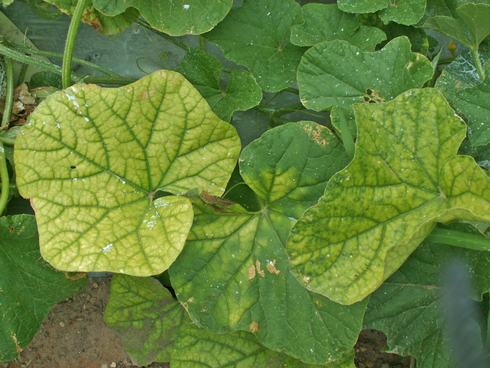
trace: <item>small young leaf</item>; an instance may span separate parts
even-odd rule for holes
[[[245,0],[242,7],[233,9],[228,17],[205,37],[219,45],[224,51],[226,57],[239,64],[246,66],[254,75],[264,90],[270,92],[277,92],[291,86],[295,81],[296,69],[302,54],[302,49],[289,43],[291,25],[301,22],[301,8],[295,0]]]
[[[104,321],[121,336],[124,348],[138,365],[146,365],[152,362],[170,362],[172,368],[199,368],[210,367],[217,368],[234,367],[247,368],[264,367],[281,368],[285,367],[298,368],[314,367],[306,365],[283,354],[276,353],[268,350],[258,344],[252,334],[247,333],[223,334],[219,335],[197,327],[188,319],[184,310],[172,297],[170,293],[156,280],[151,278],[140,278],[118,275],[113,278],[110,298],[104,314]]]
[[[416,358],[418,368],[446,368],[450,366],[450,355],[442,313],[440,276],[443,266],[455,260],[466,263],[476,288],[478,300],[481,294],[490,290],[490,255],[485,252],[470,251],[457,248],[424,243],[408,260],[399,271],[390,278],[371,296],[365,321],[365,327],[383,331],[387,336],[389,349],[403,355],[410,355]]]
[[[436,223],[458,219],[482,221],[490,221],[490,180],[471,157],[456,155],[465,134],[465,127],[461,119],[456,116],[440,92],[435,89],[420,89],[406,92],[392,101],[381,104],[359,104],[354,106],[358,131],[355,156],[350,165],[332,178],[318,204],[307,211],[294,227],[288,243],[288,249],[293,268],[299,279],[306,280],[308,288],[343,304],[350,304],[365,298],[402,265],[406,259],[432,230]]]
[[[463,117],[469,126],[468,137],[471,145],[474,147],[484,146],[490,144],[490,78],[486,78],[483,82],[479,78],[474,65],[469,55],[465,53],[459,56],[450,64],[444,69],[435,86],[440,89],[459,115]],[[490,72],[490,62],[486,61],[485,66],[488,74]]]
[[[222,66],[218,59],[211,55],[200,49],[191,49],[184,58],[180,66],[180,70],[186,77],[199,91],[206,99],[215,113],[224,120],[229,121],[235,111],[246,111],[258,105],[262,98],[262,91],[252,75],[248,71],[235,70],[231,71],[225,80],[226,84],[222,87]]]
[[[15,161],[19,191],[25,198],[30,198],[37,215],[42,255],[56,268],[69,271],[108,271],[138,275],[158,274],[167,269],[182,249],[193,219],[192,205],[187,198],[180,196],[191,190],[205,191],[215,195],[221,195],[235,166],[240,147],[239,139],[234,128],[216,117],[206,102],[188,81],[176,72],[158,71],[130,85],[115,89],[102,88],[94,85],[76,85],[64,91],[53,94],[40,104],[16,140]],[[158,192],[167,192],[175,195],[158,198]]]
[[[422,55],[412,52],[409,40],[405,37],[399,37],[389,42],[381,51],[369,52],[360,49],[344,41],[334,41],[320,43],[309,49],[302,58],[298,70],[298,81],[301,100],[305,107],[318,111],[327,110],[336,105],[346,107],[358,102],[380,102],[392,99],[401,93],[409,89],[423,86],[433,75],[433,69],[429,60]]]
[[[155,29],[173,36],[180,36],[188,34],[201,34],[209,31],[217,25],[229,12],[233,4],[233,0],[215,0],[211,1],[207,0],[161,0],[152,2],[136,0],[117,1],[107,0],[93,0],[93,5],[98,11],[107,16],[117,16],[125,12],[129,9],[137,9],[143,18]]]
[[[340,40],[344,40],[364,50],[373,51],[377,44],[387,39],[385,33],[381,30],[375,27],[361,25],[356,16],[339,11],[335,4],[314,4],[307,4],[302,7],[304,23],[295,25],[291,29],[291,41],[294,45],[301,46],[312,46],[323,41]]]
[[[264,207],[258,212],[247,212],[242,207],[211,198],[194,202],[196,215],[186,247],[169,271],[178,299],[185,304],[190,315],[199,324],[217,332],[230,331],[250,331],[255,333],[260,343],[272,350],[281,351],[308,363],[315,364],[337,363],[351,353],[358,335],[365,304],[361,303],[348,308],[336,304],[321,296],[308,292],[291,274],[284,246],[291,227],[304,210],[316,202],[323,191],[327,180],[347,163],[348,159],[336,137],[325,128],[311,121],[286,124],[268,131],[245,148],[240,158],[240,170],[245,183],[255,191]]]
[[[16,215],[0,218],[0,304],[1,308],[0,319],[0,362],[12,361],[32,339],[51,307],[76,293],[85,285],[85,279],[70,281],[61,273],[55,271],[42,261],[39,252],[38,236],[34,217],[29,215]]]
[[[427,0],[338,0],[338,5],[340,10],[352,13],[373,13],[379,11],[379,14],[382,21],[387,24],[391,21],[405,25],[413,25],[418,23],[422,18],[424,16]]]

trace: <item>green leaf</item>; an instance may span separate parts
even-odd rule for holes
[[[424,15],[426,6],[426,0],[338,0],[338,6],[340,10],[351,13],[373,13],[379,11],[380,18],[384,23],[388,23],[391,21],[405,25],[413,25],[419,22]]]
[[[334,135],[318,124],[310,122],[287,123],[269,131],[244,149],[240,159],[240,170],[245,183],[254,190],[263,206],[259,212],[251,212],[223,200],[208,197],[194,202],[196,215],[186,247],[169,271],[172,283],[178,298],[198,324],[217,332],[232,331],[252,331],[257,337],[259,342],[270,349],[284,352],[307,363],[322,364],[337,362],[350,355],[358,335],[365,305],[361,303],[348,308],[336,304],[321,296],[308,292],[291,274],[284,246],[290,230],[296,219],[319,198],[329,177],[346,165],[348,159],[342,147]]]
[[[211,55],[200,49],[191,49],[184,58],[180,66],[180,70],[186,77],[199,91],[206,99],[215,113],[224,120],[229,121],[235,111],[243,111],[248,110],[258,105],[262,99],[262,91],[252,75],[248,71],[233,70],[227,75],[223,75],[222,70],[222,65],[218,59]],[[226,82],[222,84],[222,79]]]
[[[401,93],[409,89],[423,86],[425,82],[431,79],[433,73],[433,69],[428,59],[422,55],[411,52],[409,39],[405,37],[399,37],[389,42],[381,51],[369,52],[360,49],[344,41],[334,41],[320,43],[309,49],[302,58],[298,70],[298,81],[301,100],[304,106],[315,111],[327,110],[335,106],[349,106],[358,102],[379,102],[392,99]]]
[[[459,56],[450,64],[444,69],[435,86],[440,89],[459,115],[464,118],[469,127],[468,136],[471,145],[474,147],[484,146],[490,144],[490,77],[481,82],[478,76],[474,64],[467,53]],[[490,64],[487,60],[485,64],[487,73],[490,73]]]
[[[490,180],[470,156],[458,156],[457,151],[465,135],[465,126],[438,90],[428,88],[408,91],[392,101],[381,104],[359,104],[354,106],[358,133],[355,157],[348,167],[333,177],[326,187],[324,196],[295,225],[288,243],[290,259],[297,277],[306,281],[308,289],[322,294],[341,304],[350,304],[365,298],[394,273],[432,230],[437,222],[447,222],[455,219],[483,221],[490,221]]]
[[[2,4],[3,7],[6,7],[10,5],[15,1],[13,0],[2,0],[1,4]]]
[[[457,248],[424,243],[408,260],[401,269],[389,279],[371,296],[365,321],[365,327],[383,331],[387,336],[389,349],[403,355],[415,356],[419,368],[446,368],[450,366],[450,355],[443,317],[441,294],[440,276],[443,266],[457,259],[466,264],[475,284],[478,300],[481,294],[490,290],[490,255],[485,252],[470,251]]]
[[[137,9],[143,18],[155,29],[173,36],[180,36],[188,34],[201,34],[209,31],[222,21],[231,9],[233,4],[233,0],[215,0],[211,1],[205,0],[160,0],[156,2],[152,2],[136,0],[117,1],[107,0],[93,0],[94,7],[103,14],[107,16],[117,16],[131,9]]]
[[[337,0],[338,6],[341,11],[352,13],[372,13],[387,7],[389,3],[389,0]]]
[[[138,19],[139,14],[135,9],[130,8],[118,15],[113,17],[104,15],[92,6],[92,1],[90,1],[83,13],[81,21],[93,27],[100,32],[107,35],[113,35],[121,32]],[[72,15],[79,0],[42,0],[57,7],[62,12],[69,15]]]
[[[70,281],[61,273],[55,271],[42,261],[39,253],[38,236],[34,217],[27,215],[0,217],[0,304],[1,308],[0,319],[0,363],[12,360],[24,349],[34,336],[51,307],[78,292],[85,285],[85,280]]]
[[[167,269],[181,251],[192,222],[193,214],[190,201],[182,195],[191,190],[206,191],[214,195],[221,195],[236,163],[240,145],[235,129],[215,116],[204,99],[182,75],[170,71],[157,71],[128,86],[113,89],[81,84],[51,95],[42,102],[30,117],[30,122],[16,139],[15,162],[19,192],[31,201],[37,215],[42,256],[56,268],[71,271],[108,271],[138,275],[158,274]],[[175,194],[161,197],[159,192]]]
[[[464,45],[472,49],[477,50],[480,44],[486,37],[490,35],[490,22],[487,21],[490,17],[490,3],[481,1],[474,1],[477,3],[464,3],[456,8],[457,2],[450,5],[450,9],[454,15],[436,15],[428,19],[424,24],[425,27],[435,30],[455,39]]]
[[[388,5],[385,9],[380,12],[380,19],[386,24],[390,22],[393,22],[405,25],[414,25],[418,23],[422,18],[424,16],[426,5],[427,0],[390,0]]]
[[[110,298],[104,314],[104,321],[121,336],[124,348],[138,365],[146,365],[152,362],[170,362],[173,368],[238,367],[242,368],[271,367],[281,368],[286,367],[312,367],[303,364],[283,354],[276,353],[268,350],[258,344],[252,334],[246,333],[240,333],[220,335],[198,328],[187,317],[183,308],[173,299],[171,295],[157,280],[150,278],[138,278],[120,275],[113,278]]]
[[[295,0],[245,0],[242,7],[233,9],[228,17],[211,32],[206,37],[211,41],[216,43],[224,52],[226,57],[235,62],[245,66],[252,72],[263,89],[269,92],[277,92],[287,88],[294,84],[296,75],[296,69],[302,54],[302,49],[289,43],[291,25],[301,22],[301,8]]]
[[[313,4],[305,4],[302,8],[304,23],[295,25],[291,29],[291,41],[294,45],[301,46],[312,46],[323,41],[340,40],[344,40],[362,49],[373,51],[377,44],[387,39],[385,33],[379,29],[375,27],[361,25],[356,16],[339,11],[335,4]]]

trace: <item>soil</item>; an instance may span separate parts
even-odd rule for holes
[[[79,294],[59,304],[52,309],[38,333],[29,345],[15,361],[5,365],[0,364],[0,368],[137,368],[124,351],[117,335],[103,323],[103,312],[108,299],[110,279],[106,278],[98,278],[89,280],[86,288]],[[386,345],[386,338],[382,333],[372,330],[367,330],[362,333],[356,346],[356,367],[361,368],[414,368],[410,359],[382,352]],[[147,368],[168,368],[168,365],[155,363]]]

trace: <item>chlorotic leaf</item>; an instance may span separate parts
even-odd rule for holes
[[[432,77],[433,69],[429,61],[423,55],[411,52],[409,39],[405,37],[399,37],[389,42],[382,50],[371,52],[364,51],[344,41],[332,41],[320,43],[309,49],[302,58],[298,70],[298,81],[301,100],[304,106],[315,111],[327,110],[334,106],[349,106],[358,102],[380,102],[392,99],[401,93],[409,89],[422,86]]]
[[[464,118],[469,127],[468,135],[471,145],[475,147],[484,146],[490,144],[490,79],[480,80],[473,63],[467,53],[459,56],[450,64],[444,69],[437,81],[436,87],[440,89],[459,115]],[[490,64],[487,60],[485,64],[487,73],[490,73]]]
[[[435,30],[455,39],[473,50],[477,50],[480,44],[486,37],[490,35],[490,22],[487,21],[490,17],[490,3],[482,0],[469,3],[465,3],[457,7],[452,6],[453,15],[436,15],[427,19],[423,26]]]
[[[395,272],[431,231],[437,222],[447,222],[455,219],[485,221],[490,221],[490,180],[470,156],[457,156],[458,149],[465,135],[465,126],[438,90],[426,88],[408,91],[392,101],[381,104],[359,104],[354,106],[358,133],[355,157],[349,165],[330,180],[318,205],[310,208],[294,227],[288,243],[290,259],[298,279],[305,281],[308,288],[344,305],[362,300],[380,286],[382,282]]]
[[[269,351],[257,343],[253,335],[248,333],[218,334],[199,328],[188,319],[182,306],[173,299],[171,294],[154,278],[137,278],[128,276],[118,275],[113,278],[110,298],[104,314],[104,321],[121,336],[124,348],[139,365],[145,365],[155,361],[160,362],[170,362],[173,368],[237,367],[246,368],[265,367],[280,368],[284,367],[299,368],[314,367],[306,365],[285,355]]]
[[[291,41],[294,45],[301,46],[312,46],[323,41],[340,40],[344,40],[362,49],[373,51],[377,44],[387,39],[385,33],[379,28],[361,25],[356,16],[339,11],[335,4],[321,4],[313,3],[304,5],[302,8],[304,23],[295,25],[291,29]]]
[[[391,21],[405,25],[413,25],[418,23],[422,18],[424,16],[427,0],[338,0],[338,6],[340,10],[351,13],[373,13],[379,11],[380,18],[384,23],[388,23]]]
[[[34,217],[29,215],[14,215],[0,218],[0,304],[1,308],[0,319],[0,362],[12,361],[32,339],[51,307],[76,293],[85,285],[85,278],[74,281],[68,280],[63,273],[55,271],[42,261],[39,253],[38,236]]]
[[[161,273],[169,266],[181,251],[192,223],[193,213],[190,201],[181,195],[194,190],[221,195],[236,163],[240,148],[239,139],[234,128],[216,117],[202,97],[179,73],[159,70],[130,85],[115,89],[103,88],[93,85],[76,85],[64,91],[53,94],[44,100],[30,117],[30,122],[17,137],[14,156],[19,190],[22,196],[30,199],[37,215],[42,256],[56,268],[69,271],[110,271],[141,276]],[[175,194],[158,198],[158,192]]]
[[[485,252],[472,251],[426,243],[417,250],[408,260],[399,271],[390,278],[371,296],[365,321],[365,327],[382,331],[387,335],[389,350],[395,351],[399,354],[415,356],[419,368],[446,368],[450,366],[450,352],[443,318],[440,277],[443,266],[456,260],[466,264],[476,286],[478,294],[490,291],[490,279],[488,271],[490,264],[490,256]]]
[[[246,67],[252,72],[263,89],[269,92],[277,92],[291,86],[295,82],[296,69],[302,54],[302,49],[289,43],[292,24],[301,23],[301,7],[295,0],[245,0],[242,6],[231,11],[230,15],[211,32],[205,36],[211,41],[217,44],[224,52],[226,57],[235,62]]]
[[[264,206],[259,212],[250,212],[237,205],[210,198],[194,201],[196,217],[184,251],[169,270],[172,284],[180,301],[198,324],[217,332],[232,331],[248,331],[254,333],[260,343],[272,350],[281,351],[310,364],[336,364],[352,354],[366,304],[362,303],[347,308],[331,302],[327,298],[308,292],[290,273],[287,255],[284,248],[290,229],[298,217],[319,198],[329,177],[346,165],[348,159],[338,139],[325,128],[313,122],[287,123],[269,131],[245,148],[240,158],[240,170],[245,183],[253,189]]]
[[[191,49],[184,58],[180,66],[181,71],[186,77],[199,91],[206,99],[215,113],[224,120],[229,121],[235,111],[246,111],[258,105],[262,99],[262,90],[253,77],[248,71],[236,70],[231,71],[225,78],[222,74],[222,66],[218,59],[211,55],[200,49]],[[220,83],[224,78],[226,83]]]
[[[107,35],[113,35],[121,32],[137,20],[139,14],[135,9],[130,8],[114,17],[106,16],[94,8],[90,1],[89,4],[84,11],[81,18],[82,22],[94,27],[98,31]],[[72,15],[78,1],[76,0],[42,0],[57,7],[62,12],[69,15]]]
[[[144,19],[155,29],[173,36],[180,36],[188,34],[201,34],[209,31],[222,21],[231,9],[233,4],[233,0],[215,0],[211,1],[205,0],[160,0],[155,2],[151,2],[135,0],[117,1],[105,0],[93,0],[93,5],[98,11],[107,16],[117,16],[131,9],[137,9]]]

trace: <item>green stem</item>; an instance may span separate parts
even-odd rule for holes
[[[483,81],[485,78],[485,72],[482,65],[479,53],[478,46],[471,48],[471,53],[473,61],[475,65],[476,69],[481,81]]]
[[[8,171],[5,154],[3,144],[0,143],[0,178],[1,182],[0,205],[0,215],[2,215],[7,205],[9,194],[9,176]]]
[[[78,0],[77,4],[72,16],[69,28],[65,45],[63,58],[62,69],[62,84],[63,88],[68,88],[71,84],[71,70],[74,47],[75,42],[80,24],[82,15],[85,8],[87,4],[87,0]]]
[[[346,123],[346,119],[342,118],[338,121],[341,137],[344,148],[346,152],[350,158],[351,160],[354,156],[355,150],[355,146],[354,139]]]
[[[114,77],[120,77],[119,75],[103,67],[96,64],[80,58],[74,57],[73,56],[72,61],[76,64],[82,65],[92,69],[98,71],[103,74]],[[15,45],[11,45],[16,49],[21,51],[25,53],[39,56],[62,59],[64,55],[54,52],[41,50],[37,50],[26,47]]]
[[[115,77],[109,76],[105,77],[103,76],[97,77],[99,76],[85,76],[87,77],[78,78],[79,81],[86,83],[98,84],[111,85],[124,85],[132,83],[136,81],[134,78],[131,78],[119,76]]]
[[[453,230],[441,228],[437,228],[428,236],[427,240],[430,242],[457,247],[474,250],[481,251],[490,251],[490,239],[484,237],[479,235]]]
[[[13,138],[3,137],[5,136],[0,135],[0,144],[2,143],[6,145],[10,145],[10,146],[15,144],[15,139]]]
[[[8,58],[4,58],[5,65],[6,69],[6,75],[7,79],[5,104],[0,128],[3,130],[8,129],[9,124],[11,116],[14,99],[14,76],[13,65],[12,60]]]
[[[0,55],[2,55],[23,64],[32,65],[58,75],[62,74],[60,67],[44,60],[33,57],[9,48],[0,42]],[[113,85],[122,85],[134,82],[135,80],[131,78],[126,78],[118,75],[110,76],[87,76],[83,77],[73,74],[72,79],[78,82],[95,83]]]
[[[6,58],[9,58],[20,63],[36,66],[50,72],[61,75],[61,68],[58,66],[47,61],[29,56],[17,51],[7,47],[4,43],[0,42],[0,55],[2,55]]]

